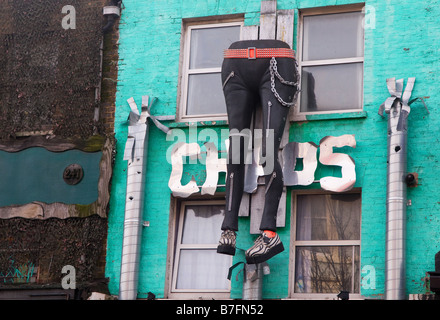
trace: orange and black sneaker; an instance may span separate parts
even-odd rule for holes
[[[275,232],[271,232],[265,231],[255,240],[254,244],[251,248],[247,250],[245,254],[246,258],[246,262],[249,264],[256,264],[261,263],[284,251],[284,247],[279,237]],[[267,236],[270,234],[272,236]]]

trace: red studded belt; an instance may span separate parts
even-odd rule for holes
[[[278,57],[291,58],[295,59],[295,54],[294,50],[287,48],[260,48],[250,47],[246,49],[228,49],[224,51],[224,58],[243,58],[248,59],[267,58]]]

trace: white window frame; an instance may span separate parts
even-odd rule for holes
[[[362,12],[364,5],[355,5],[340,6],[308,9],[300,10],[299,14],[298,35],[297,37],[298,41],[298,64],[299,74],[302,75],[302,68],[305,67],[329,65],[336,65],[356,63],[362,63],[363,69],[362,79],[364,80],[364,66],[365,46],[362,57],[357,57],[337,59],[311,60],[307,61],[303,61],[304,17],[311,16],[355,12]],[[363,111],[364,104],[363,91],[364,81],[362,81],[361,95],[360,99],[361,107],[360,109],[345,109],[322,111],[310,111],[302,112],[300,111],[301,103],[301,92],[299,92],[297,99],[297,107],[294,111],[293,120],[304,120],[305,115],[344,113],[357,112]],[[365,42],[365,35],[362,40]]]
[[[360,221],[359,240],[304,240],[296,241],[296,234],[297,210],[297,195],[323,195],[336,194],[322,190],[298,190],[292,191],[292,207],[290,252],[289,279],[289,295],[290,299],[305,300],[337,300],[337,293],[295,293],[295,282],[296,276],[295,272],[296,268],[296,247],[327,246],[344,246],[359,247],[359,266],[361,266],[361,240],[362,218],[362,193],[360,189],[354,189],[344,194],[354,193],[361,195],[360,212]],[[349,293],[350,300],[362,299],[360,292],[358,293]],[[361,289],[361,269],[358,270],[359,276],[359,292]],[[352,273],[352,278],[354,277],[354,273]]]
[[[190,75],[195,74],[221,73],[221,66],[215,68],[189,69],[191,41],[191,31],[195,29],[201,29],[234,26],[240,26],[240,39],[241,37],[242,27],[244,23],[242,19],[233,19],[235,20],[222,22],[201,23],[187,24],[184,28],[184,35],[183,54],[181,86],[179,116],[179,121],[188,121],[227,120],[227,113],[213,114],[186,115],[188,95],[188,80]]]
[[[175,247],[170,251],[170,255],[172,255],[171,262],[171,278],[168,298],[175,299],[230,299],[231,286],[229,281],[228,289],[211,289],[207,290],[195,289],[176,289],[180,253],[181,249],[216,249],[219,243],[207,244],[183,244],[181,243],[185,213],[186,206],[200,206],[221,205],[225,205],[225,200],[189,200],[187,201],[182,201],[180,207],[176,221],[177,227],[177,234],[173,231]],[[230,258],[232,266],[232,255]]]

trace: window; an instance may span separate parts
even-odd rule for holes
[[[180,293],[194,293],[193,298],[198,298],[205,293],[227,293],[223,298],[228,298],[230,290],[230,282],[227,278],[228,272],[232,262],[232,257],[227,255],[218,254],[216,250],[221,233],[221,226],[223,219],[225,202],[223,201],[187,201],[182,203],[180,213],[177,224],[178,228],[175,249],[175,254],[171,292]],[[206,298],[212,298],[211,294],[205,294]]]
[[[228,48],[230,44],[240,39],[241,22],[230,22],[228,23],[215,24],[189,25],[186,29],[184,55],[182,73],[181,119],[195,119],[199,118],[220,119],[226,119],[226,107],[222,90],[221,75],[221,67],[223,59],[223,51]]]
[[[363,74],[364,48],[363,15],[361,11],[352,12],[312,14],[304,12],[301,17],[302,25],[300,49],[301,84],[300,113],[321,113],[358,111],[362,109],[363,99]]]
[[[291,286],[292,297],[319,294],[317,297],[329,296],[335,298],[340,291],[347,291],[353,294],[359,294],[360,280],[360,233],[361,211],[361,193],[345,193],[343,194],[296,194],[295,209],[292,230],[292,239],[291,254],[294,258],[293,273],[293,282]]]

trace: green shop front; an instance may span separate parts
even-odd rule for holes
[[[435,296],[429,285],[430,273],[436,271],[435,255],[438,251],[439,228],[437,187],[438,151],[429,145],[436,140],[437,121],[435,86],[440,66],[429,52],[440,50],[435,44],[440,28],[434,23],[440,15],[438,8],[408,1],[299,1],[134,1],[125,0],[121,16],[119,50],[119,69],[115,119],[116,153],[111,191],[106,269],[110,292],[122,299],[248,299],[406,299]],[[216,253],[225,207],[226,166],[229,131],[220,75],[224,51],[232,42],[246,39],[280,39],[295,49],[301,81],[296,105],[291,107],[279,153],[284,173],[284,189],[277,214],[277,231],[286,249],[262,265],[246,265],[244,253],[259,235],[265,188],[261,165],[261,111],[254,114],[245,192],[241,204],[235,257]]]

